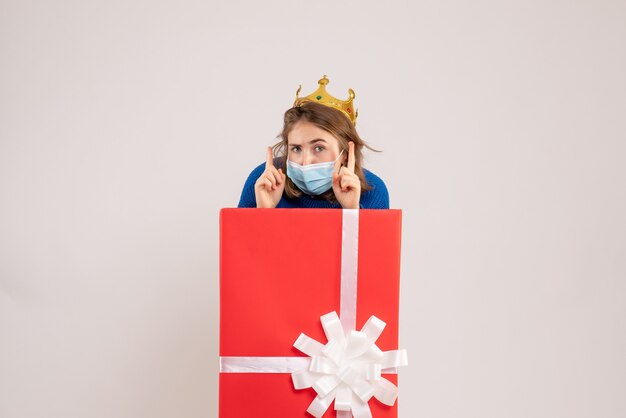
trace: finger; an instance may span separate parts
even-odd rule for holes
[[[257,188],[261,188],[262,190],[265,186],[265,182],[264,181],[265,179],[264,175],[261,175],[257,180],[255,183],[255,189]]]
[[[260,178],[259,181],[259,185],[261,189],[264,189],[268,191],[271,191],[272,187],[272,184],[269,179],[265,178]]]
[[[266,165],[265,168],[268,169],[269,167],[273,167],[273,153],[272,148],[268,146],[267,149],[266,161]]]
[[[341,178],[342,176],[353,177],[357,177],[355,173],[352,170],[351,172],[347,166],[341,166],[339,170],[338,174]]]
[[[284,183],[286,182],[286,176],[283,172],[281,168],[279,168],[278,171],[281,178],[281,182]]]
[[[348,179],[353,181],[355,180],[359,180],[359,178],[354,172],[350,172],[347,168],[348,167],[343,167],[343,168],[340,172],[340,176],[348,180]]]
[[[337,178],[338,178],[340,182],[344,180],[343,179],[351,176],[355,176],[355,174],[348,171],[347,167],[345,166],[340,166],[338,171],[337,174]]]
[[[333,172],[333,184],[339,186],[337,187],[341,187],[341,183],[343,175],[343,169],[342,171],[343,166],[340,166],[338,171]]]
[[[355,166],[355,154],[354,150],[355,146],[353,141],[350,141],[349,144],[348,160],[347,164],[347,168],[352,172],[354,172]]]
[[[348,182],[342,186],[342,192],[346,193],[349,192],[354,192],[358,190],[358,185],[353,183],[354,182]]]
[[[340,188],[344,193],[346,190],[346,186],[348,183],[348,176],[346,176],[346,172],[345,167],[342,167],[338,176],[338,183]]]
[[[342,177],[341,184],[342,190],[344,191],[358,189],[360,184],[360,180],[355,176],[347,176],[347,175]]]
[[[340,182],[341,188],[344,193],[350,189],[351,182],[349,178],[345,177],[343,177]]]
[[[263,177],[271,181],[272,186],[276,186],[277,182],[276,178],[272,172],[271,171],[267,171]]]
[[[271,173],[273,176],[277,184],[281,184],[283,181],[283,177],[279,171],[274,167],[270,167],[266,172]]]

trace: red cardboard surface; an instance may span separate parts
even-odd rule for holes
[[[340,281],[342,226],[342,211],[330,209],[223,209],[220,214],[220,356],[305,356],[292,346],[301,331],[325,345],[326,341],[319,317],[334,310],[340,315]],[[376,344],[383,351],[398,349],[398,318],[401,230],[401,210],[360,210],[359,215],[359,250],[357,304],[357,329],[361,328],[372,314],[388,324]],[[263,417],[307,417],[306,409],[315,396],[313,389],[294,390],[290,374],[271,374],[220,373],[220,418]],[[397,404],[389,408],[373,399],[369,402],[374,417],[397,417]],[[324,417],[335,417],[332,404]],[[386,379],[396,382],[396,376],[385,375]]]

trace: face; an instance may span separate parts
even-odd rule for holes
[[[339,147],[339,142],[333,135],[309,122],[302,120],[296,123],[288,135],[288,152],[287,156],[289,160],[301,165],[305,165],[333,161],[337,158],[340,152]]]

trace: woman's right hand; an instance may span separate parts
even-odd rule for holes
[[[282,196],[286,181],[286,176],[282,171],[282,169],[276,169],[273,163],[273,156],[272,147],[267,147],[267,156],[265,170],[257,180],[254,187],[256,199],[257,208],[275,208]]]

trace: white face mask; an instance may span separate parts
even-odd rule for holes
[[[333,161],[307,165],[303,165],[287,160],[287,174],[300,190],[310,195],[319,195],[329,190],[332,186],[332,181],[334,165],[343,153],[343,149],[337,158]]]

